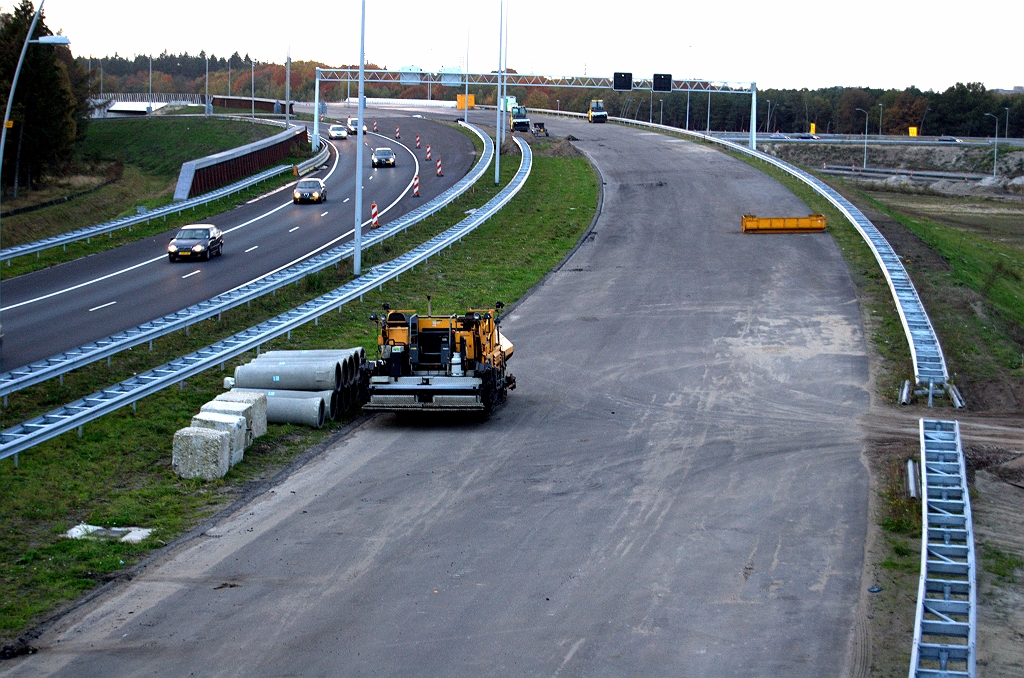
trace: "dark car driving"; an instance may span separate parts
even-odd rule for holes
[[[324,183],[321,179],[313,178],[299,180],[293,192],[293,203],[297,204],[301,202],[311,202],[322,203],[326,201],[327,197],[326,189]]]
[[[372,167],[396,167],[396,157],[391,148],[383,147],[372,150],[371,163]]]
[[[182,259],[201,259],[208,260],[213,256],[221,256],[223,249],[223,232],[214,225],[210,224],[196,224],[187,226],[180,230],[170,242],[167,249],[169,261],[173,262]]]

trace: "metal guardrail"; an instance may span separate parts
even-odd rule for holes
[[[976,564],[971,511],[965,463],[958,422],[920,419],[922,486],[922,551],[914,634],[909,674],[910,678],[941,677],[974,677],[976,673],[976,642],[977,618]]]
[[[293,266],[270,274],[205,301],[146,323],[76,348],[18,368],[0,375],[0,395],[4,396],[37,383],[61,376],[68,372],[132,347],[185,328],[297,281],[308,275],[333,265],[353,254],[354,246],[351,242],[321,253]],[[455,200],[481,177],[493,158],[494,148],[490,138],[472,125],[465,125],[484,142],[484,151],[472,171],[451,187],[432,200],[365,236],[362,241],[363,250],[404,230],[435,213]],[[327,157],[328,149],[325,145],[324,150],[309,163]]]
[[[353,301],[454,244],[481,225],[516,195],[526,182],[532,168],[532,154],[528,145],[516,139],[522,153],[520,168],[510,183],[493,198],[467,218],[423,244],[391,261],[373,268],[371,272],[307,303],[205,348],[138,375],[33,419],[0,432],[0,459],[7,458],[122,407],[132,405],[138,400],[224,362],[249,350],[259,350],[261,345],[334,310],[340,311],[343,304]]]
[[[700,133],[662,125],[610,116],[609,121],[683,135],[718,144],[769,163],[802,181],[829,201],[853,224],[874,254],[888,283],[907,338],[914,366],[916,383],[927,388],[930,403],[936,388],[949,394],[955,406],[960,407],[964,403],[950,381],[947,368],[938,338],[913,284],[899,257],[879,231],[863,213],[835,190],[812,175],[776,158],[733,142]],[[537,109],[531,109],[546,114],[580,116],[580,114]]]
[[[71,243],[109,233],[160,217],[164,217],[214,201],[240,191],[292,169],[291,165],[280,165],[208,193],[186,200],[170,204],[141,214],[131,215],[107,222],[78,229],[32,242],[7,248],[0,250],[0,261],[8,261],[16,257],[39,252],[58,246],[66,246]],[[301,173],[303,165],[314,166],[323,163],[324,159],[314,162],[319,155],[299,165]],[[240,118],[236,116],[219,116],[220,119],[239,119],[249,122],[252,118]],[[269,125],[284,126],[275,121],[269,121]]]

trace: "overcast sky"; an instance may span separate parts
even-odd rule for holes
[[[957,1],[935,0],[846,1],[700,2],[525,0],[504,0],[509,7],[508,65],[521,73],[610,76],[613,71],[633,71],[635,78],[670,72],[674,78],[694,78],[757,83],[759,89],[840,86],[907,87],[942,90],[957,82],[983,82],[987,87],[1004,89],[1024,84],[1024,59],[1020,47],[1024,0]],[[356,0],[301,2],[250,0],[48,0],[44,6],[49,27],[70,37],[76,56],[173,52],[251,55],[258,60],[282,63],[290,47],[292,60],[317,60],[332,65],[358,62],[360,2]],[[427,70],[464,66],[468,41],[470,71],[483,72],[497,68],[499,0],[366,0],[366,59],[391,68],[414,65]]]

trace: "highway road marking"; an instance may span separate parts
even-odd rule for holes
[[[86,287],[93,284],[103,281],[165,259],[166,255],[161,255],[103,276],[60,290],[35,298],[0,308],[0,311],[6,311],[41,301]],[[267,217],[279,211],[292,204],[291,200],[235,227],[225,230],[229,233],[249,225]],[[325,179],[331,176],[337,167],[340,154],[335,153],[335,163]]]
[[[325,216],[330,212],[326,211],[320,214],[322,215],[319,216],[323,217]]]
[[[244,250],[245,254],[246,253],[250,252],[258,248],[259,246],[257,245]]]
[[[639,132],[638,135],[643,136],[661,136],[657,133],[653,132]]]
[[[191,273],[182,276],[182,279],[184,279],[200,273],[200,270],[196,270]]]
[[[112,301],[105,304],[88,309],[89,312],[91,312],[104,308],[111,306],[117,303],[116,301]]]
[[[371,174],[369,177],[369,180],[371,180],[375,177]]]
[[[351,198],[345,198],[343,201],[343,203],[347,203],[350,199]]]
[[[288,231],[289,233],[293,232],[297,230],[299,230],[300,227],[294,227]]]

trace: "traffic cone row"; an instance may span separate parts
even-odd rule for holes
[[[371,203],[371,228],[379,228],[378,215],[378,208],[376,202]]]
[[[437,176],[439,177],[443,177],[441,160],[439,157],[436,162],[436,166]]]
[[[378,131],[376,119],[375,121],[374,119],[372,127],[374,133],[376,133]]]
[[[427,144],[426,149],[426,160],[431,160],[431,148],[429,144]]]
[[[413,177],[413,197],[419,197],[419,178],[418,174]]]
[[[421,148],[420,135],[416,133],[415,140],[415,146],[417,149]]]
[[[398,125],[396,125],[395,136],[396,139],[400,139],[401,138],[400,133],[400,129]]]

